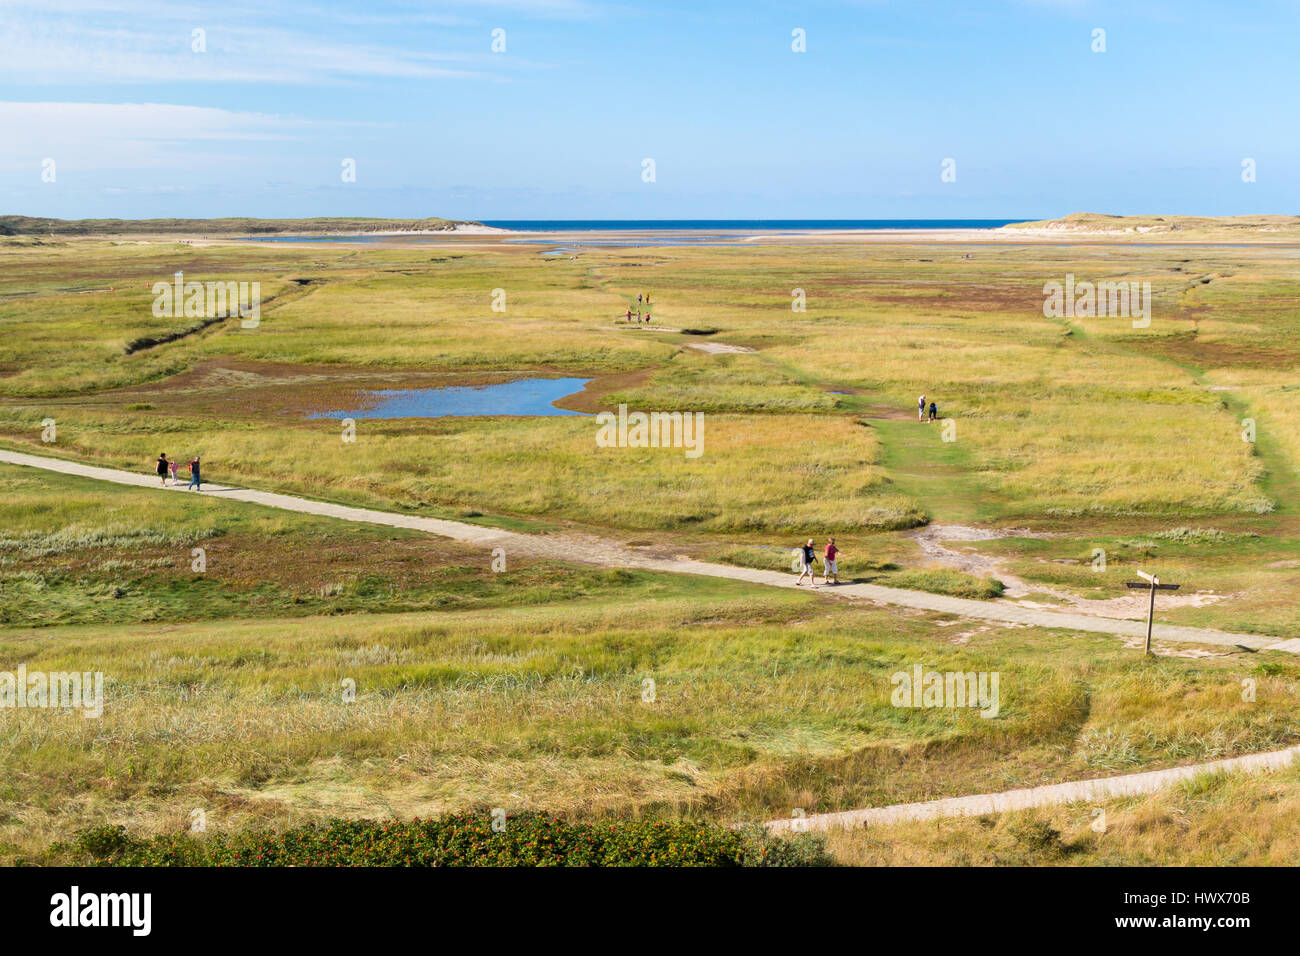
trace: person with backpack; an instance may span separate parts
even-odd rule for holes
[[[187,489],[194,488],[201,491],[200,459],[197,454],[194,459],[189,463],[191,479]]]
[[[804,575],[808,574],[811,588],[816,589],[814,564],[815,560],[815,539],[809,538],[806,544],[801,550],[801,570],[795,586],[801,585]]]

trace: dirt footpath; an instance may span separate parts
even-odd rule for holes
[[[160,488],[154,475],[110,469],[24,453],[0,450],[0,461],[98,480],[146,488],[162,493],[199,494],[343,520],[425,531],[485,549],[501,548],[519,553],[576,563],[718,577],[777,587],[796,587],[794,574],[650,555],[595,536],[529,534],[499,530],[460,522],[333,504],[283,494],[206,483],[200,493],[177,487]],[[1145,623],[992,601],[981,601],[867,584],[847,584],[819,588],[819,594],[949,614],[985,621],[1111,634],[1129,638],[1145,636]],[[1197,644],[1226,645],[1300,653],[1300,639],[1288,640],[1191,627],[1155,624],[1153,639]]]

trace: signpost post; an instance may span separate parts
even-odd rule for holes
[[[1131,589],[1144,589],[1149,587],[1150,593],[1145,649],[1147,655],[1151,655],[1152,630],[1153,626],[1155,594],[1157,590],[1178,590],[1180,585],[1173,584],[1160,584],[1158,577],[1138,570],[1137,575],[1145,580],[1141,582],[1127,582],[1126,586]]]

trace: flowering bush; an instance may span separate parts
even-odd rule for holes
[[[97,827],[82,832],[74,843],[52,848],[92,864],[119,866],[795,866],[829,864],[820,839],[805,834],[791,840],[770,837],[759,828],[730,829],[707,823],[622,821],[576,823],[556,814],[525,812],[510,816],[497,833],[488,814],[465,812],[433,820],[387,821],[333,819],[280,832],[260,831],[197,838],[188,834],[157,836],[147,841],[130,837],[123,827]]]

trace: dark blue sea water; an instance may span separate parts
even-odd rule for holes
[[[484,220],[483,225],[522,231],[601,231],[724,230],[761,231],[782,230],[791,231],[830,230],[973,229],[996,228],[1013,223],[1031,221],[1026,219],[898,219],[894,220],[870,219],[823,220],[815,219],[739,220],[701,219],[697,220]]]

